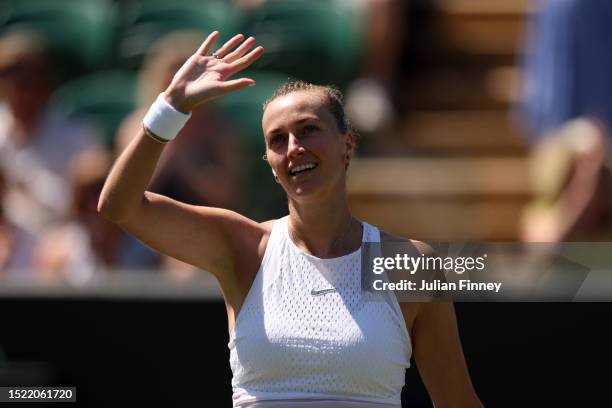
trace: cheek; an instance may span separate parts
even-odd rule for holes
[[[320,142],[321,143],[317,146],[317,150],[321,156],[325,156],[330,162],[342,161],[346,153],[344,145],[340,143],[335,140],[331,143],[328,139]]]
[[[270,168],[278,173],[280,172],[282,167],[283,167],[282,159],[283,158],[278,155],[268,150],[266,154],[267,158],[267,163],[270,167]]]
[[[306,148],[315,153],[319,155],[324,155],[330,157],[336,156],[342,147],[336,135],[327,133],[320,133],[307,138],[306,138],[303,143]]]

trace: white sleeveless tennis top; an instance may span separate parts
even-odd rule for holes
[[[237,318],[229,342],[234,407],[263,408],[281,407],[288,408],[306,407],[347,408],[401,408],[401,392],[404,384],[405,370],[410,366],[411,344],[402,313],[395,296],[380,296],[361,290],[361,249],[339,258],[322,259],[305,253],[294,244],[288,235],[288,216],[274,222],[261,265]],[[363,221],[363,242],[380,242],[380,231]]]

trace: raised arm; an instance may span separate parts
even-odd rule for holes
[[[242,258],[252,259],[257,256],[263,233],[262,227],[257,223],[229,210],[188,205],[154,193],[146,191],[165,143],[156,140],[140,130],[116,161],[106,181],[99,200],[98,209],[101,214],[158,251],[211,272],[221,280],[228,279],[227,273],[235,269],[236,254],[240,253]],[[215,56],[207,55],[220,33],[213,32],[179,70],[164,93],[165,100],[178,111],[188,113],[196,106],[255,83],[251,78],[228,79],[247,67],[262,55],[263,47],[257,47],[249,51],[256,44],[253,38],[243,40],[243,35],[237,35],[216,51]]]

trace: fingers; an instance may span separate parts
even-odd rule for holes
[[[223,93],[234,91],[244,88],[248,86],[254,86],[256,82],[252,79],[248,78],[242,78],[234,80],[230,80],[223,82],[222,87]]]
[[[237,49],[225,56],[224,61],[228,63],[234,62],[237,59],[241,57],[254,45],[256,41],[253,37],[250,37],[242,43]]]
[[[196,53],[197,54],[203,56],[207,55],[211,47],[217,39],[218,38],[220,33],[217,31],[213,31],[205,40],[199,48]]]
[[[230,64],[233,72],[237,72],[249,66],[260,57],[263,53],[264,49],[262,46],[258,46],[247,54],[238,59]]]
[[[233,37],[228,41],[220,48],[216,51],[215,52],[216,56],[219,58],[223,58],[228,54],[230,50],[237,46],[242,41],[244,37],[242,34],[238,34]]]

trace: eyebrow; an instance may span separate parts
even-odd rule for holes
[[[315,116],[311,116],[296,120],[298,121],[294,122],[294,125],[299,125],[304,123],[305,122],[313,120],[315,121],[319,121],[319,118]],[[281,130],[281,128],[275,128],[270,131],[266,133],[269,135],[273,134]]]

